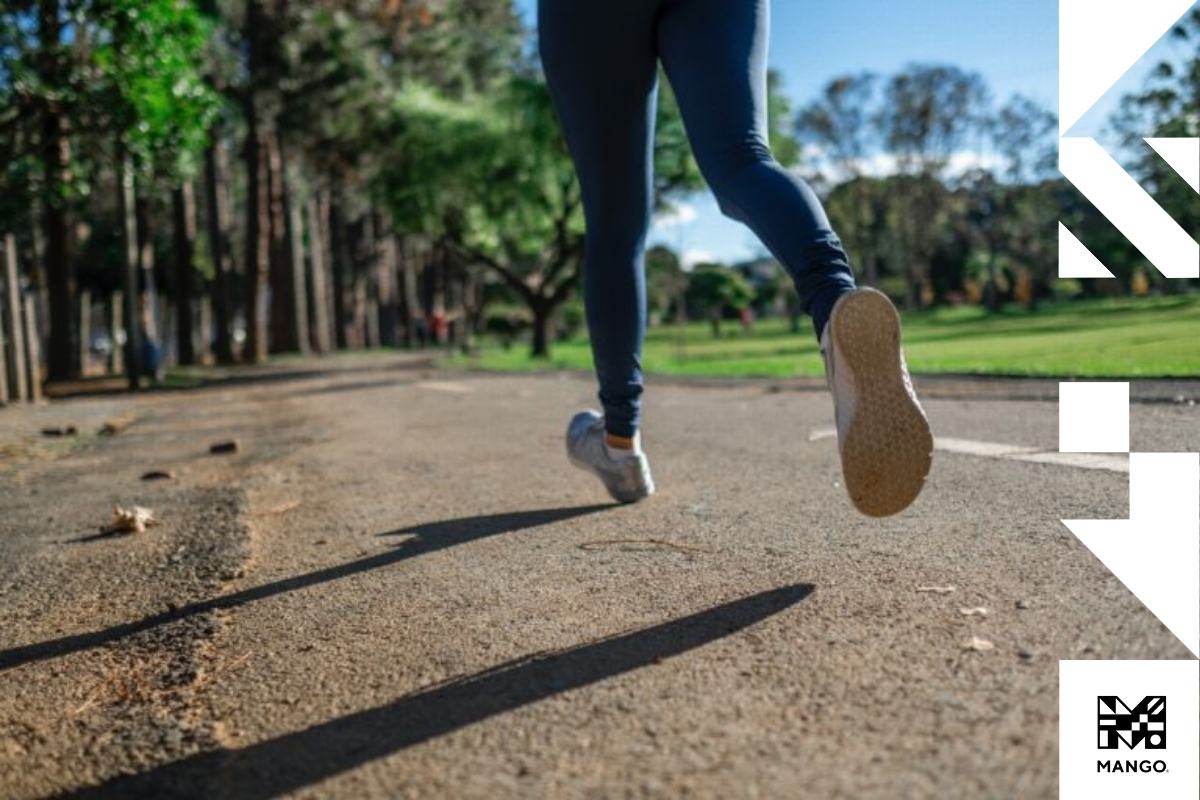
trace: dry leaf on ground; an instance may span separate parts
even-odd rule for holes
[[[118,506],[114,507],[112,519],[108,525],[101,528],[101,533],[105,534],[126,533],[142,533],[149,527],[159,523],[151,509],[135,505],[128,508]]]

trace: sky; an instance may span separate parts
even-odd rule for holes
[[[944,62],[981,73],[999,103],[1018,92],[1057,111],[1058,2],[1049,0],[773,0],[769,64],[783,75],[784,89],[796,108],[814,98],[830,78],[869,70],[886,76],[911,63]],[[684,254],[686,263],[701,260],[736,261],[764,254],[764,250],[747,228],[722,217],[707,192],[683,198],[674,216],[657,220],[649,241],[665,244]],[[1116,90],[1073,132],[1086,134],[1085,125],[1099,126],[1115,104]],[[534,26],[536,0],[516,0],[530,27]],[[1144,76],[1145,68],[1133,70],[1116,89],[1135,88]]]

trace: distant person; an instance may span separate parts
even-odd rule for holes
[[[933,436],[913,390],[900,347],[900,320],[890,300],[875,290],[857,288],[846,254],[813,190],[776,163],[768,146],[766,61],[769,0],[539,0],[539,45],[547,80],[581,184],[587,229],[584,280],[585,307],[603,412],[585,411],[570,420],[566,445],[571,462],[598,475],[616,500],[629,503],[652,495],[654,486],[639,435],[640,400],[643,390],[640,356],[645,326],[644,245],[653,207],[653,145],[658,66],[661,62],[674,90],[697,161],[724,214],[747,224],[791,274],[803,308],[813,319],[835,404],[839,444],[846,486],[854,505],[865,514],[880,516],[901,512],[917,497],[930,467]]]

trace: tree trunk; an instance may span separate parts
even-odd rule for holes
[[[329,224],[334,318],[335,340],[337,349],[344,349],[348,347],[347,328],[346,279],[348,271],[349,252],[347,231],[342,209],[342,196],[336,182],[329,201]]]
[[[9,233],[4,236],[3,280],[5,287],[5,294],[7,317],[7,332],[0,324],[0,338],[4,339],[3,345],[8,351],[8,368],[11,372],[13,395],[16,401],[20,402],[28,399],[28,388],[26,382],[24,331],[21,319],[22,311],[22,294],[18,269],[16,241],[13,234]],[[0,382],[7,382],[10,376],[0,372]],[[4,313],[0,311],[0,322],[4,322]]]
[[[367,324],[368,296],[368,289],[366,276],[361,274],[355,276],[352,294],[352,324],[349,344],[352,349],[360,349],[373,346],[370,337],[371,331]]]
[[[124,361],[130,390],[135,391],[140,387],[141,365],[141,331],[138,315],[138,290],[139,267],[135,193],[131,159],[118,144],[118,201],[119,215],[122,221],[122,239],[124,254],[124,277],[123,308],[125,340],[124,347]]]
[[[865,276],[865,282],[867,286],[877,287],[879,282],[878,267],[878,258],[877,254],[873,252],[869,252],[864,258]]]
[[[134,203],[137,245],[137,255],[140,274],[142,318],[142,337],[156,343],[160,343],[157,284],[155,268],[155,255],[149,197],[142,193],[137,192],[135,183],[135,199]]]
[[[265,179],[263,143],[258,133],[253,99],[248,99],[246,115],[248,127],[244,156],[247,181],[246,195],[245,292],[247,331],[243,360],[250,363],[261,363],[266,361],[268,354],[268,331],[266,315],[266,290],[268,285],[270,232],[267,183]]]
[[[25,296],[23,306],[25,332],[24,341],[26,350],[25,355],[25,362],[27,373],[27,382],[30,402],[40,402],[42,398],[42,379],[40,345],[35,302],[33,296]]]
[[[7,349],[6,338],[3,331],[3,323],[2,316],[0,316],[0,407],[5,406],[10,402],[9,397],[9,379],[6,350]]]
[[[533,318],[533,328],[531,356],[535,358],[548,358],[550,354],[550,344],[552,336],[551,330],[552,316],[553,309],[545,302],[535,302],[531,307]]]
[[[398,283],[404,323],[404,345],[411,348],[418,343],[417,327],[419,312],[419,305],[416,276],[416,256],[414,243],[406,236],[397,243],[400,251]]]
[[[290,200],[286,203],[288,218],[289,256],[291,279],[291,289],[294,327],[293,335],[298,351],[306,355],[310,353],[311,347],[308,334],[310,327],[303,233],[303,219],[301,204]]]
[[[83,377],[87,377],[89,364],[91,329],[91,312],[92,300],[90,290],[82,289],[79,293],[79,343],[79,374]]]
[[[190,366],[196,362],[193,310],[194,290],[194,247],[196,232],[195,203],[193,184],[188,179],[172,192],[174,231],[174,298],[176,331],[177,363]]]
[[[396,240],[389,227],[379,218],[376,223],[376,278],[379,334],[380,344],[386,347],[394,347],[398,344],[397,333],[398,316],[397,311],[398,301],[396,288],[397,278],[397,259]]]
[[[214,339],[215,358],[219,364],[230,364],[234,362],[232,335],[233,311],[232,300],[233,258],[229,236],[231,218],[227,184],[228,167],[225,152],[220,142],[218,132],[214,130],[211,143],[205,153],[205,174],[207,209],[207,231],[210,255],[214,271],[212,304],[214,313],[215,334]]]
[[[322,202],[319,196],[313,196],[306,204],[306,211],[312,282],[313,316],[312,321],[312,340],[314,348],[320,353],[331,352],[333,339],[330,328],[330,304],[328,263],[326,257],[326,239],[323,231],[321,208]]]
[[[910,267],[906,274],[905,309],[909,311],[914,311],[920,309],[920,279],[916,270]]]
[[[198,306],[199,314],[198,319],[199,347],[197,351],[197,360],[203,364],[212,364],[212,358],[211,346],[212,340],[212,308],[211,299],[205,294],[201,293],[198,299]]]
[[[360,224],[362,256],[359,260],[360,269],[355,283],[362,286],[361,301],[356,291],[356,325],[367,348],[378,348],[380,344],[379,313],[379,271],[380,251],[376,235],[376,222],[374,214],[369,211],[363,218]]]
[[[45,270],[49,295],[50,331],[48,350],[48,376],[50,380],[68,379],[75,373],[74,364],[76,352],[73,345],[74,289],[74,273],[70,255],[70,226],[66,188],[71,179],[70,166],[71,153],[68,121],[57,99],[50,98],[45,101],[42,123],[41,156],[44,183],[42,219],[45,251]],[[59,0],[40,0],[38,19],[39,27],[38,34],[42,49],[40,76],[51,89],[62,88],[61,71],[62,24]]]
[[[125,332],[123,317],[123,294],[118,290],[110,296],[108,307],[108,327],[111,347],[107,366],[109,374],[120,374],[125,368],[123,346],[120,341]]]
[[[999,301],[996,268],[996,264],[997,258],[995,249],[991,247],[987,264],[987,285],[985,291],[984,303],[987,310],[991,312],[997,311],[1000,305]]]
[[[292,266],[291,243],[289,237],[283,162],[278,133],[274,131],[265,138],[267,157],[266,171],[269,179],[269,207],[268,216],[270,229],[269,240],[270,322],[271,337],[270,353],[296,352],[299,348],[296,332],[296,308]]]
[[[269,175],[267,169],[266,141],[268,134],[261,119],[256,87],[263,79],[266,44],[263,40],[268,22],[261,0],[247,0],[244,27],[244,40],[247,45],[248,85],[244,93],[243,114],[246,127],[245,147],[243,155],[246,174],[245,225],[245,263],[247,336],[242,358],[249,363],[264,363],[268,357],[269,339],[266,292],[269,278],[271,237]]]
[[[461,273],[461,290],[463,329],[461,348],[464,353],[469,353],[474,345],[474,339],[478,331],[479,316],[482,309],[482,300],[474,271],[464,268]]]
[[[306,354],[310,353],[308,300],[303,237],[302,205],[296,198],[290,176],[290,164],[287,153],[280,139],[281,196],[286,225],[288,269],[290,280],[288,289],[293,322],[290,338],[299,352]]]

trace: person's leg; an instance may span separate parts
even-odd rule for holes
[[[929,425],[910,382],[900,346],[900,320],[888,297],[871,289],[857,289],[844,251],[812,189],[780,167],[771,154],[767,140],[766,48],[770,0],[667,0],[656,28],[659,52],[679,103],[697,159],[724,212],[747,223],[790,273],[804,307],[812,318],[821,344],[834,403],[845,486],[856,508],[874,517],[898,513],[915,500],[930,469],[933,440]]]
[[[791,275],[804,310],[812,317],[819,338],[838,298],[856,288],[845,251],[811,187],[782,168],[773,158],[768,144],[766,55],[769,20],[769,0],[669,0],[663,7],[657,28],[657,48],[679,104],[697,161],[725,214],[747,224]]]
[[[658,68],[653,39],[655,0],[539,0],[539,47],[547,80],[580,181],[587,229],[583,284],[587,320],[607,432],[618,437],[633,438],[638,429],[642,388],[640,357],[645,322],[644,245],[653,205],[652,152]]]

